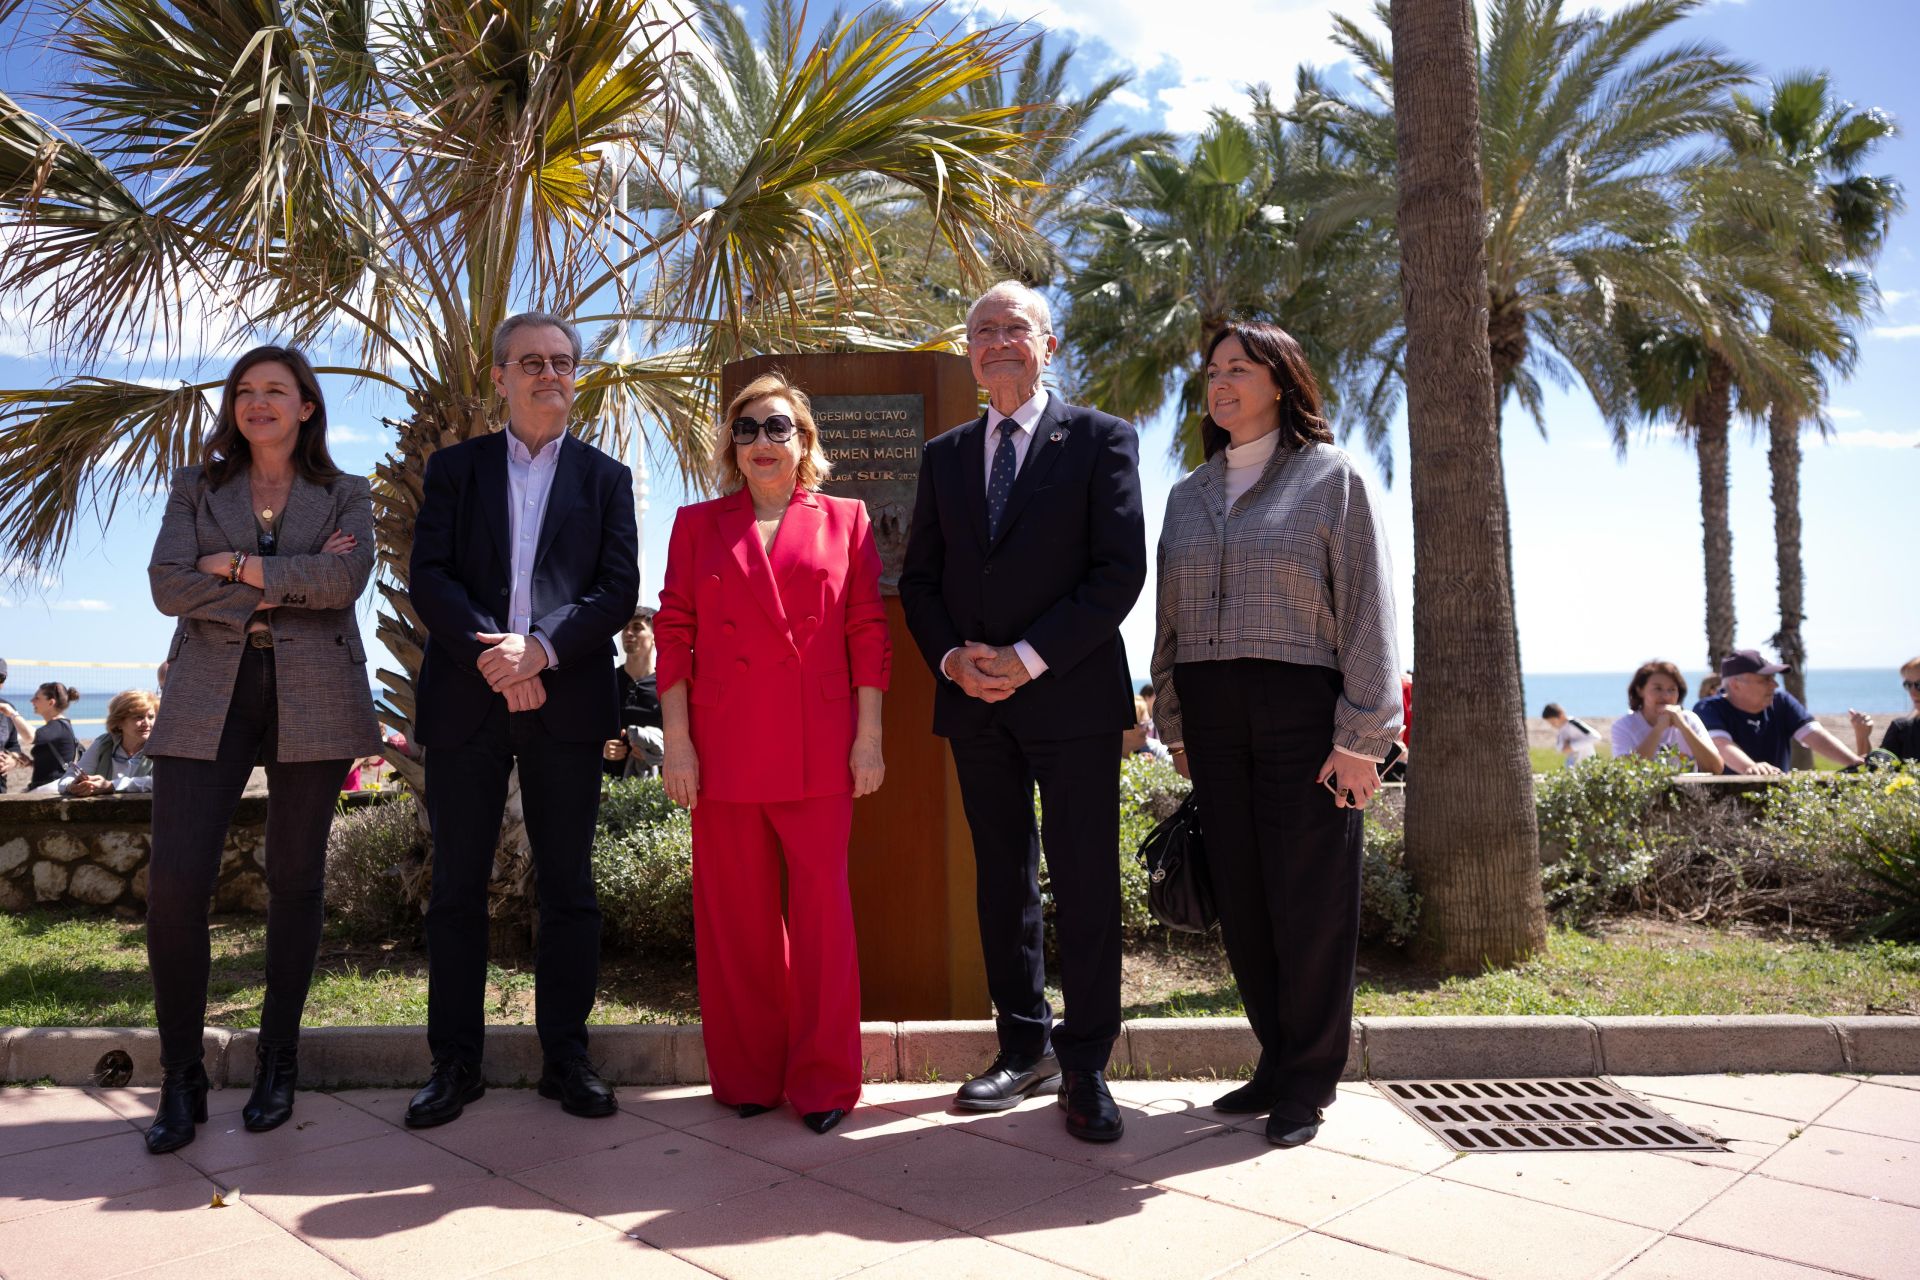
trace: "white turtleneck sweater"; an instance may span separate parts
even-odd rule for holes
[[[1252,487],[1273,455],[1278,442],[1279,433],[1276,429],[1242,446],[1229,445],[1226,449],[1226,469],[1225,482],[1226,506],[1228,510]]]

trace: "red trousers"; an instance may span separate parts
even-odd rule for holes
[[[861,1092],[860,1001],[857,953],[847,870],[852,801],[850,794],[763,805],[728,803],[702,797],[692,812],[692,859],[698,984],[708,1070],[714,1097],[725,1104],[777,1105],[783,1096],[800,1113],[854,1108]],[[781,869],[786,869],[787,911],[782,917]]]

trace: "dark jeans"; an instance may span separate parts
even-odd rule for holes
[[[1026,741],[997,726],[980,733],[950,740],[974,847],[978,916],[989,992],[996,1007],[1000,1048],[1028,1056],[1042,1053],[1050,1040],[1064,1069],[1104,1070],[1120,1030],[1121,902],[1117,856],[1120,734],[1116,732],[1063,740]],[[1040,788],[1044,847],[1052,892],[1065,1017],[1056,1029],[1044,993],[1043,918],[1037,878],[1041,841],[1036,839],[1032,794],[1036,780]]]
[[[254,766],[265,763],[269,786],[265,871],[269,894],[265,969],[266,987],[260,1031],[262,1045],[295,1044],[323,925],[325,855],[330,827],[350,759],[289,763],[278,761],[279,727],[273,651],[249,648],[244,651],[215,760],[155,757],[148,895],[147,939],[164,1068],[177,1069],[200,1061],[210,963],[208,915],[230,821]]]
[[[431,746],[426,751],[427,805],[434,841],[434,863],[426,929],[429,951],[429,1045],[434,1061],[481,1063],[485,1028],[485,989],[489,936],[487,888],[499,842],[510,774],[517,761],[537,894],[536,1025],[545,1058],[554,1064],[587,1053],[586,1021],[596,996],[601,924],[591,869],[591,851],[601,793],[600,741],[574,742],[553,739],[537,712],[511,713],[497,694],[482,723],[464,744]]]
[[[1359,921],[1363,818],[1357,810],[1336,808],[1333,796],[1314,779],[1331,749],[1334,713],[1342,678],[1332,669],[1256,659],[1176,664],[1173,674],[1225,947],[1262,1054],[1253,1082],[1279,1098],[1274,1113],[1303,1122],[1332,1100],[1348,1054]]]

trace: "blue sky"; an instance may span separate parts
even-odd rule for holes
[[[1648,656],[1667,656],[1696,671],[1704,662],[1703,583],[1697,472],[1691,454],[1661,431],[1640,434],[1624,460],[1615,459],[1597,413],[1577,395],[1549,393],[1547,440],[1512,413],[1505,445],[1523,651],[1530,671],[1626,671]],[[1920,242],[1910,214],[1896,225],[1879,272],[1887,310],[1862,337],[1859,371],[1833,394],[1834,440],[1807,442],[1802,491],[1809,651],[1815,667],[1893,666],[1920,650],[1920,596],[1906,558],[1920,464],[1920,418],[1911,366],[1920,349]],[[1297,62],[1333,66],[1339,54],[1325,39],[1332,12],[1365,13],[1368,3],[1231,0],[1170,22],[1164,0],[983,0],[949,6],[957,21],[1012,13],[1079,40],[1084,74],[1131,67],[1138,75],[1116,118],[1132,127],[1194,128],[1211,105],[1233,105],[1249,80],[1288,84]],[[1911,70],[1911,51],[1920,23],[1909,0],[1749,0],[1710,5],[1684,23],[1677,36],[1718,42],[1767,74],[1826,68],[1842,96],[1890,111],[1910,132],[1885,148],[1875,169],[1920,186],[1920,88]],[[143,570],[158,523],[159,501],[132,496],[106,529],[86,515],[64,562],[23,583],[0,584],[0,657],[150,662],[164,652],[172,623],[151,609]],[[1739,427],[1731,466],[1738,643],[1760,646],[1777,626],[1771,509],[1764,440]],[[393,397],[333,380],[327,387],[337,460],[351,469],[370,470],[389,438],[379,419],[398,410]],[[48,357],[30,333],[0,328],[0,386],[38,385],[78,371],[124,374],[123,368],[74,369]],[[1403,644],[1410,650],[1412,543],[1409,491],[1404,481],[1385,496],[1397,570]],[[643,530],[647,553],[643,598],[657,594],[678,486],[656,474]],[[1166,462],[1167,422],[1141,423],[1150,538],[1176,471]],[[0,50],[0,88],[15,94],[37,87],[43,71],[30,47]],[[1134,668],[1145,670],[1152,632],[1151,585],[1124,630]],[[374,611],[369,595],[361,607],[371,649]],[[1404,423],[1394,441],[1405,473]]]

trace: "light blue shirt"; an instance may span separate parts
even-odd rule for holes
[[[532,454],[511,428],[507,429],[509,529],[511,541],[509,631],[534,637],[546,652],[549,667],[557,667],[557,656],[545,637],[532,630],[531,584],[540,532],[547,507],[564,436],[557,436]]]

